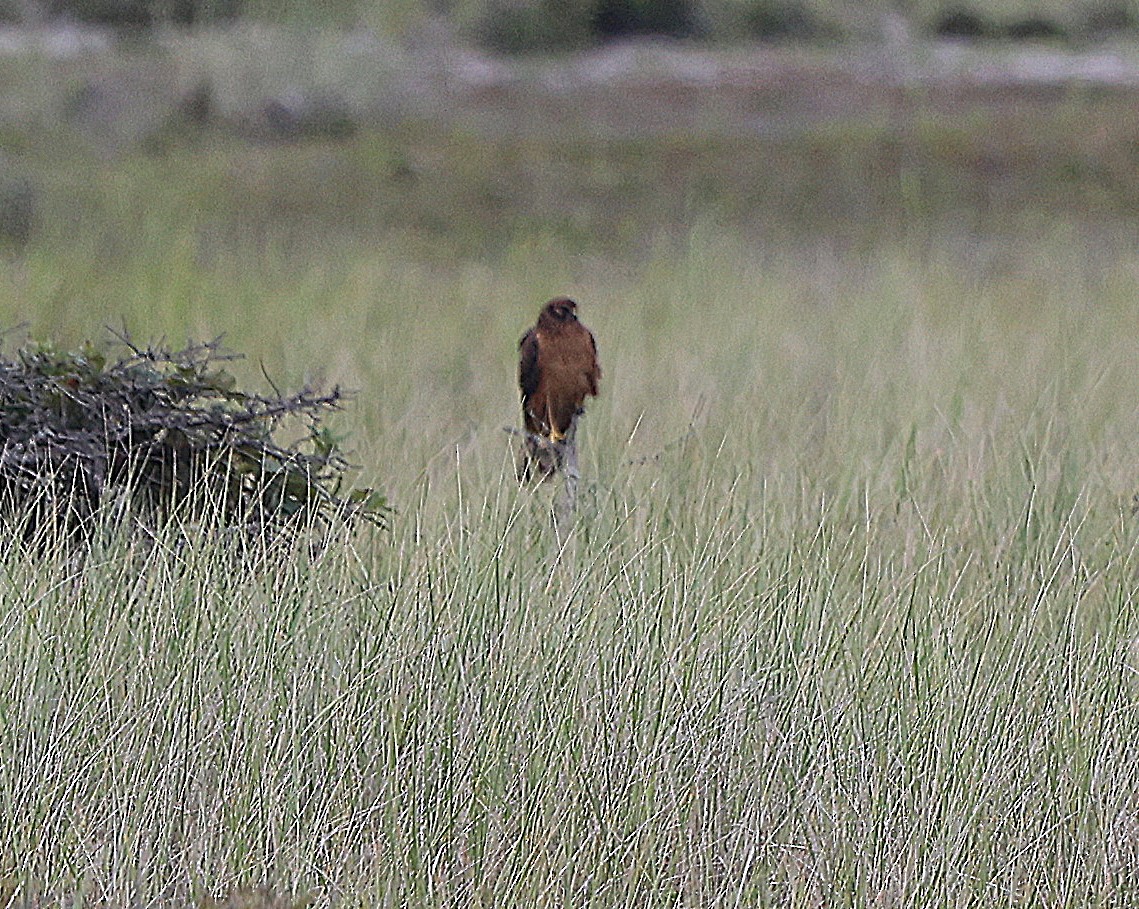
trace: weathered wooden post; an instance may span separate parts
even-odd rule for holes
[[[576,430],[577,420],[575,416],[564,439],[556,444],[557,465],[562,475],[562,485],[556,496],[554,507],[555,527],[559,538],[563,537],[571,525],[576,512],[578,482],[580,478],[576,446]]]

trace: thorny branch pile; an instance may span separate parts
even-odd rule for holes
[[[28,343],[10,357],[0,355],[0,514],[19,521],[26,537],[61,529],[72,535],[87,536],[102,505],[128,502],[133,513],[152,521],[213,515],[225,523],[259,531],[282,528],[314,519],[361,518],[382,526],[389,511],[382,495],[363,488],[341,495],[347,464],[335,436],[322,423],[322,416],[341,407],[344,395],[338,387],[324,394],[307,387],[293,394],[268,396],[239,391],[224,365],[240,357],[224,350],[216,340],[173,351],[163,346],[140,348],[125,335],[118,335],[119,358],[109,358],[113,345],[86,344],[77,351],[63,351],[48,343]],[[304,430],[296,442],[282,443],[274,437],[298,422]]]

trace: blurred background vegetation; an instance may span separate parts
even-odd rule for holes
[[[331,23],[367,22],[370,26],[400,29],[422,17],[447,17],[470,36],[496,50],[515,52],[581,47],[616,37],[646,35],[723,40],[802,38],[841,39],[866,35],[885,13],[907,19],[915,29],[931,34],[977,37],[1085,39],[1134,30],[1139,22],[1139,6],[1132,0],[999,0],[990,4],[972,0],[874,0],[865,4],[848,0],[395,0],[389,4],[368,0],[331,0],[325,4],[306,0],[2,0],[0,17],[10,21],[38,21],[59,17],[118,25],[199,24],[240,18]]]
[[[313,229],[354,237],[409,230],[452,252],[480,255],[503,247],[516,233],[550,232],[569,245],[635,253],[705,217],[734,229],[831,231],[852,221],[875,232],[934,221],[1045,212],[1066,218],[1130,218],[1135,206],[1139,127],[1129,87],[1138,72],[1139,0],[840,2],[836,0],[331,0],[0,0],[0,90],[0,234],[21,245],[37,230],[72,232],[125,184],[92,179],[112,158],[140,178],[148,208],[160,208],[163,192],[204,217],[204,244],[264,233],[310,237]]]

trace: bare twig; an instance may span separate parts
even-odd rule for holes
[[[692,414],[686,431],[653,454],[627,460],[626,464],[633,466],[644,466],[648,464],[660,462],[665,455],[682,446],[698,435],[697,424],[707,401],[702,395],[698,400]]]

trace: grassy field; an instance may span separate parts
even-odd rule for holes
[[[194,147],[150,157],[41,161],[49,221],[25,251],[0,264],[0,323],[74,343],[122,321],[140,338],[220,335],[250,356],[240,380],[293,386],[312,376],[359,390],[337,427],[351,434],[362,481],[385,487],[399,510],[390,533],[358,532],[320,553],[282,548],[263,571],[258,556],[197,534],[156,547],[113,536],[83,563],[5,545],[0,562],[0,888],[18,905],[189,906],[1131,906],[1139,899],[1139,609],[1137,587],[1139,256],[1127,212],[1092,207],[924,208],[902,170],[891,171],[896,198],[857,217],[855,177],[816,158],[815,186],[831,186],[838,216],[754,225],[730,216],[730,192],[680,208],[628,206],[617,244],[589,233],[588,207],[580,222],[534,221],[472,179],[470,196],[433,184],[429,148],[413,191],[387,140],[364,136],[345,145],[251,151]],[[571,293],[600,341],[604,388],[582,422],[580,510],[567,534],[553,532],[549,489],[519,490],[512,476],[516,340],[553,293]],[[555,167],[533,149],[491,147],[484,170],[508,194],[510,174]],[[620,155],[582,152],[600,199],[621,208]],[[1052,203],[1073,190],[1039,181]]]

